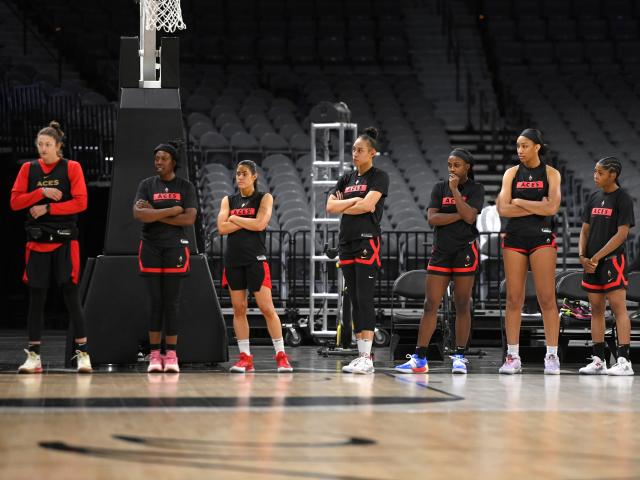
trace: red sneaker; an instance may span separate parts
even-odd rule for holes
[[[241,373],[245,373],[254,372],[253,355],[248,355],[243,352],[241,352],[239,356],[239,360],[230,368],[230,372]]]
[[[275,358],[277,363],[277,370],[279,373],[286,372],[292,372],[293,369],[289,362],[288,357],[284,351],[281,351],[276,354]]]
[[[159,373],[163,372],[163,365],[162,356],[159,350],[151,350],[149,357],[149,363],[147,371],[149,373]]]

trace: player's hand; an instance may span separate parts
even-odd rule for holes
[[[146,209],[153,209],[153,206],[147,201],[143,199],[139,199],[138,201],[137,199],[136,206],[137,208]]]
[[[42,189],[43,196],[50,199],[55,201],[59,201],[62,197],[62,191],[56,188],[44,187]]]
[[[179,206],[173,206],[175,207],[171,207],[172,212],[174,216],[176,216],[182,214],[184,211],[183,207]]]
[[[30,215],[35,219],[39,218],[47,213],[47,206],[45,205],[33,205],[29,210]]]
[[[449,174],[449,186],[452,191],[456,190],[458,189],[459,181],[460,181],[459,177],[453,174]]]
[[[595,271],[595,267],[588,258],[584,257],[580,257],[579,260],[583,268],[585,273],[594,273]]]
[[[344,198],[343,193],[339,191],[336,191],[334,194],[337,200],[343,200]]]

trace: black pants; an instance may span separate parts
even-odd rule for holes
[[[151,302],[150,331],[157,332],[162,331],[163,320],[164,318],[165,332],[166,336],[173,336],[178,334],[177,317],[180,299],[180,294],[183,277],[174,275],[152,275],[145,277],[147,284]]]
[[[28,327],[29,342],[39,342],[41,339],[44,317],[44,310],[47,293],[47,288],[41,288],[29,287],[30,297],[27,323]],[[64,301],[68,311],[74,334],[74,338],[83,338],[86,336],[84,315],[80,303],[78,289],[77,285],[71,282],[61,284]]]
[[[341,266],[343,273],[347,289],[352,305],[354,332],[358,333],[364,330],[374,331],[376,323],[376,316],[374,306],[374,293],[378,268],[374,265],[368,265],[356,263]]]

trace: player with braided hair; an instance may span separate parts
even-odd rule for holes
[[[625,376],[634,374],[629,356],[630,344],[630,321],[626,306],[626,290],[628,283],[626,269],[625,243],[630,229],[634,226],[633,199],[620,185],[619,181],[622,170],[622,163],[616,157],[604,157],[596,163],[594,171],[594,181],[598,189],[590,195],[582,214],[583,223],[579,241],[579,258],[584,270],[582,288],[587,291],[592,310],[591,323],[593,354],[591,363],[579,370],[580,374]],[[618,337],[617,363],[607,369],[604,354],[605,309],[607,299],[615,317]]]

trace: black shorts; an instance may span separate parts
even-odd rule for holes
[[[381,242],[380,237],[364,238],[339,244],[339,261],[341,265],[357,264],[366,265],[371,265],[380,268],[381,264],[380,254]]]
[[[57,284],[60,285],[70,282],[78,284],[80,268],[80,260],[79,245],[77,240],[62,243],[63,244],[51,252],[40,252],[29,249],[26,250],[25,259],[25,270],[23,276],[23,280],[29,287],[38,288],[48,288],[50,284],[50,278],[52,273]]]
[[[434,247],[432,254],[427,267],[428,274],[448,276],[468,276],[475,275],[479,265],[479,259],[477,241],[474,240],[459,250],[449,253],[444,252]]]
[[[594,273],[583,273],[582,288],[586,291],[592,293],[606,293],[618,289],[627,288],[628,282],[626,267],[626,259],[624,253],[615,255],[611,255],[600,261]]]
[[[508,233],[502,239],[502,250],[513,250],[528,256],[538,249],[550,247],[557,249],[557,245],[555,241],[556,235],[554,234],[549,234],[537,236],[521,236]]]
[[[251,264],[234,267],[225,267],[223,271],[222,280],[222,287],[229,287],[230,290],[248,290],[251,292],[257,292],[264,286],[270,289],[272,288],[270,269],[267,261],[258,261]]]
[[[190,252],[188,246],[170,247],[158,247],[148,242],[142,241],[140,243],[138,256],[139,264],[139,271],[141,275],[164,275],[187,276],[190,271]]]

